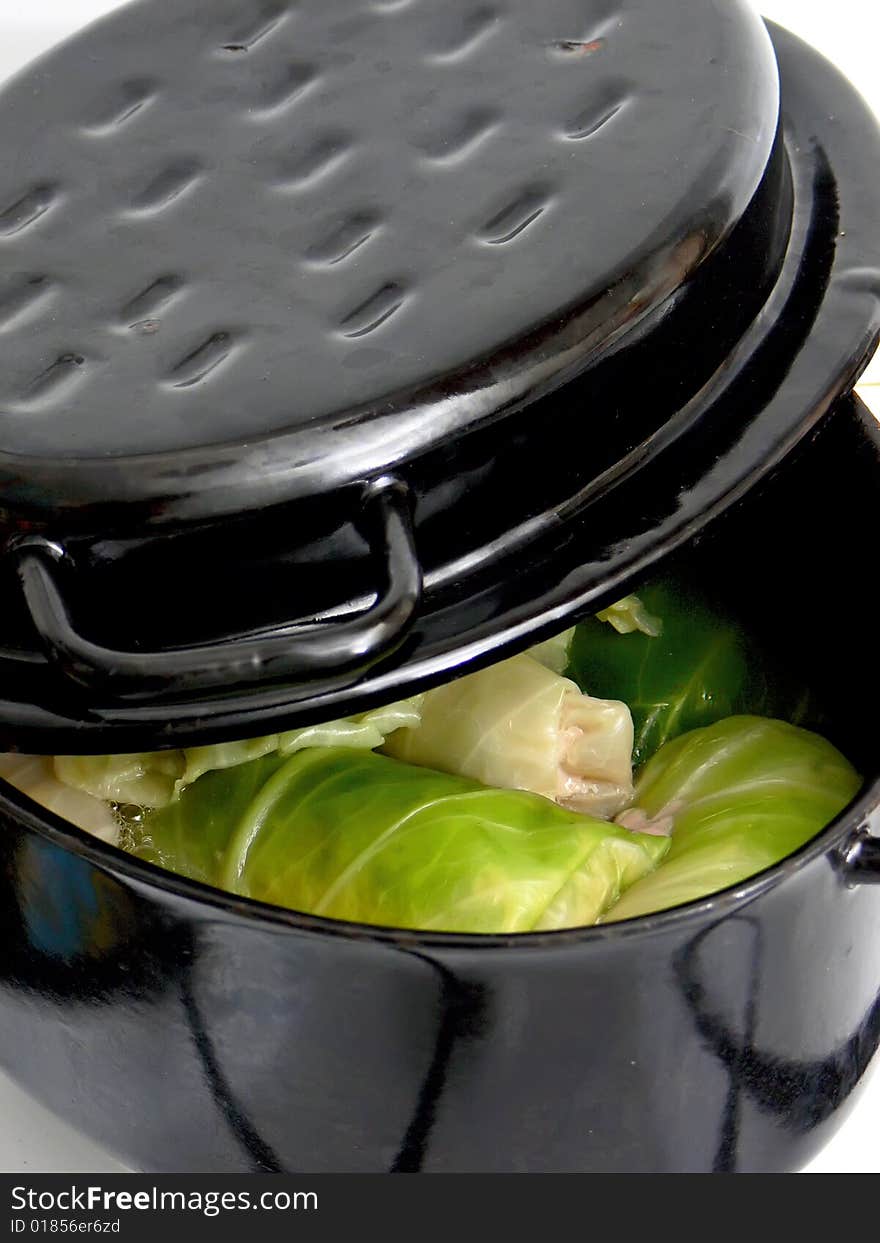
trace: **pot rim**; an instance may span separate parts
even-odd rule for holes
[[[817,837],[775,866],[738,885],[692,903],[613,924],[563,930],[506,934],[445,933],[369,925],[310,915],[232,894],[143,861],[71,824],[0,779],[0,812],[9,814],[30,833],[63,848],[104,873],[147,890],[154,902],[170,897],[203,907],[206,917],[210,912],[250,926],[269,927],[282,934],[315,936],[418,950],[557,949],[651,936],[715,916],[719,921],[765,894],[819,859],[835,851],[842,869],[858,834],[864,832],[880,805],[880,776],[867,780],[859,796]]]

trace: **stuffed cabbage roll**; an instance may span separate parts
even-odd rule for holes
[[[690,733],[663,747],[642,772],[636,786],[636,808],[619,817],[622,823],[641,830],[672,831],[669,853],[657,872],[635,885],[606,917],[606,923],[628,919],[698,900],[744,881],[777,864],[816,837],[854,798],[862,784],[856,771],[832,745],[819,736],[779,721],[739,717]]]
[[[414,767],[381,755],[343,750],[309,750],[285,761],[274,755],[236,769],[209,773],[186,790],[174,805],[148,818],[135,851],[143,858],[236,893],[311,914],[350,921],[410,929],[501,934],[593,925],[626,888],[650,872],[668,848],[668,840],[639,834],[565,810],[540,797],[522,792],[488,789],[468,779]]]
[[[112,844],[116,844],[119,837],[119,825],[110,805],[82,790],[72,789],[56,778],[51,757],[5,754],[0,756],[0,777],[40,805],[76,826]]]
[[[666,743],[687,732],[739,714],[782,718],[796,725],[822,725],[806,683],[773,663],[765,649],[736,618],[715,608],[698,587],[672,574],[640,589],[638,615],[655,623],[644,627],[622,613],[620,625],[612,627],[592,618],[577,626],[570,647],[566,674],[591,695],[619,698],[628,704],[634,721],[634,764],[639,768]]]
[[[233,768],[271,754],[287,756],[308,748],[342,747],[367,750],[378,748],[393,731],[419,723],[422,695],[348,718],[245,741],[161,752],[110,756],[54,757],[54,775],[67,786],[101,800],[151,809],[163,808],[177,800],[182,791],[209,771]]]
[[[490,787],[532,791],[578,812],[610,819],[631,802],[633,793],[632,772],[633,725],[629,710],[624,703],[589,698],[571,681],[560,676],[527,654],[466,677],[424,695],[419,724],[396,732],[385,744],[386,753],[409,763],[475,779]]]

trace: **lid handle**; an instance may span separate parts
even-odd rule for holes
[[[77,633],[62,593],[57,567],[67,556],[62,546],[39,534],[16,541],[17,568],[27,606],[49,658],[73,681],[89,690],[131,699],[171,695],[176,697],[243,683],[248,685],[293,679],[309,683],[330,677],[337,686],[341,675],[352,680],[400,646],[413,623],[422,594],[423,576],[415,545],[410,494],[406,485],[389,476],[369,485],[364,502],[364,518],[369,530],[373,558],[380,563],[381,575],[375,603],[357,616],[300,625],[283,625],[248,636],[233,636],[210,644],[152,652],[116,651],[93,642]]]

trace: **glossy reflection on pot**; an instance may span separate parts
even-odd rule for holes
[[[767,877],[692,910],[606,929],[504,940],[385,933],[272,912],[159,874],[41,818],[18,797],[3,799],[1,929],[4,945],[0,1039],[5,1067],[34,1094],[140,1169],[159,1171],[707,1171],[790,1170],[806,1164],[845,1119],[880,1040],[880,900],[876,851],[858,845],[858,831],[880,826],[880,794],[871,737],[880,670],[851,635],[847,610],[790,609],[791,600],[813,573],[815,550],[830,538],[841,553],[822,581],[830,600],[841,598],[861,573],[860,532],[868,531],[880,457],[880,434],[864,408],[847,403],[774,484],[689,552],[689,564],[715,585],[741,592],[728,568],[737,548],[750,547],[749,592],[769,643],[784,644],[790,660],[807,662],[835,718],[835,738],[874,779],[857,807],[805,852]],[[804,514],[792,502],[821,487],[827,503]]]
[[[138,1169],[153,1171],[773,1171],[803,1166],[845,1118],[880,1041],[880,759],[876,746],[880,675],[873,632],[852,604],[873,589],[880,448],[877,424],[849,394],[877,341],[880,301],[878,127],[846,82],[820,57],[739,2],[511,0],[474,29],[445,6],[302,6],[255,30],[242,25],[239,0],[138,0],[0,92],[0,246],[20,274],[1,295],[34,317],[5,323],[1,388],[0,743],[27,754],[104,754],[251,737],[388,703],[546,639],[680,560],[815,692],[827,712],[829,738],[867,778],[861,799],[813,844],[772,872],[692,908],[610,927],[502,939],[385,931],[281,912],[185,881],[94,841],[0,786],[0,1065],[29,1091]],[[394,93],[377,77],[385,43],[393,44]]]

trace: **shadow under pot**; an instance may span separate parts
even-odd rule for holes
[[[874,718],[880,675],[870,623],[853,605],[873,564],[880,428],[851,391],[875,346],[880,312],[878,130],[851,87],[814,52],[737,4],[712,13],[698,0],[664,0],[584,27],[582,5],[513,3],[477,30],[453,15],[304,11],[245,28],[236,0],[140,0],[65,44],[4,89],[0,218],[12,279],[0,285],[0,573],[6,605],[0,629],[0,1066],[37,1098],[137,1169],[154,1172],[745,1172],[801,1169],[847,1118],[880,1041],[880,767]],[[514,734],[527,711],[513,671],[525,667],[614,721],[627,763],[545,790],[527,746],[517,776],[472,768],[487,710],[472,687],[505,684],[494,722]],[[377,784],[400,814],[382,830]],[[421,835],[394,836],[403,813],[422,824]],[[347,48],[347,64],[324,64],[326,46]]]

